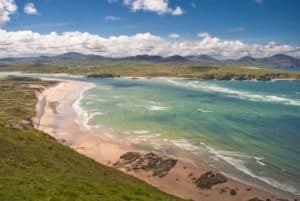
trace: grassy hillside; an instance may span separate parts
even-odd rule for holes
[[[87,62],[61,62],[45,64],[22,64],[11,66],[4,66],[0,68],[3,71],[19,71],[41,73],[63,73],[87,75],[90,74],[111,74],[115,76],[133,76],[155,77],[159,76],[172,77],[182,77],[196,79],[207,79],[228,80],[232,79],[239,80],[250,80],[255,79],[259,80],[282,79],[286,79],[290,78],[295,79],[300,79],[300,72],[283,72],[271,70],[255,69],[251,69],[243,67],[220,67],[198,66],[193,66],[171,65],[160,63],[138,62]]]
[[[73,201],[78,200],[95,201],[99,200],[104,201],[125,201],[129,200],[144,201],[156,201],[181,200],[172,196],[168,195],[145,183],[111,168],[106,167],[91,160],[58,143],[50,137],[32,128],[30,124],[30,118],[35,114],[34,107],[37,100],[35,94],[37,90],[42,90],[42,86],[46,86],[53,85],[53,82],[47,82],[36,79],[30,79],[10,77],[11,78],[0,79],[0,157],[0,200],[3,201],[49,200],[54,201]]]

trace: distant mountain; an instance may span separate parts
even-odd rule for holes
[[[74,52],[69,52],[64,54],[51,57],[52,60],[76,60],[80,61],[89,60],[101,60],[105,58],[99,55],[95,55],[91,54],[87,55]]]
[[[200,63],[204,65],[204,64],[207,65],[220,65],[222,62],[219,60],[208,55],[198,55],[194,56],[193,55],[189,56],[186,56],[186,57],[188,60]]]
[[[105,58],[103,57],[98,55],[94,55],[90,54],[91,55],[86,55],[74,52],[70,52],[64,54],[53,56],[45,56],[33,57],[15,58],[8,58],[0,59],[0,62],[4,62],[27,63],[42,63],[58,61],[64,61],[68,60],[79,61],[100,60],[102,60]]]
[[[175,56],[165,57],[161,60],[164,62],[181,62],[190,61],[188,59],[179,55],[173,55]]]
[[[119,60],[139,61],[143,61],[156,62],[161,62],[163,58],[164,57],[159,56],[143,55],[139,55],[130,57],[119,58]]]
[[[292,57],[287,55],[281,54],[274,55],[270,57],[260,58],[256,58],[249,56],[247,56],[237,59],[219,60],[215,58],[208,55],[192,55],[183,57],[179,55],[175,55],[167,57],[158,56],[154,55],[140,55],[128,57],[116,58],[110,58],[91,54],[87,55],[75,52],[71,52],[63,54],[54,56],[41,56],[37,57],[17,58],[8,58],[0,59],[0,65],[4,65],[18,63],[37,63],[35,64],[44,63],[64,61],[105,61],[103,60],[112,61],[128,61],[139,62],[143,61],[150,62],[155,62],[157,63],[162,62],[174,64],[198,65],[219,66],[234,66],[257,67],[265,67],[269,68],[276,67],[300,67],[300,59]]]
[[[280,67],[300,67],[300,59],[295,58],[287,55],[282,54],[278,54],[267,58],[262,59],[264,63],[267,63],[273,65],[271,66]]]
[[[270,57],[260,58],[254,58],[249,56],[243,57],[237,60],[227,60],[227,62],[224,62],[228,65],[245,66],[264,67],[288,67],[292,68],[299,67],[300,69],[300,59],[292,57],[287,55],[282,54],[278,54]]]
[[[250,56],[244,56],[246,57],[241,57],[241,58],[236,61],[238,62],[254,62],[258,59],[256,59]]]

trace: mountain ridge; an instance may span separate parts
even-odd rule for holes
[[[283,54],[276,54],[269,57],[257,58],[249,56],[245,56],[237,59],[233,59],[221,60],[206,54],[196,55],[183,56],[179,55],[175,55],[164,57],[157,55],[146,55],[148,54],[125,57],[114,58],[110,57],[105,57],[100,55],[92,54],[84,54],[76,52],[67,52],[67,53],[51,56],[24,57],[12,57],[4,58],[0,59],[0,65],[14,62],[19,63],[31,63],[45,63],[49,62],[70,61],[128,61],[139,62],[143,61],[148,62],[162,63],[183,64],[203,65],[216,66],[238,66],[251,67],[249,66],[258,67],[268,67],[270,68],[275,67],[300,68],[300,59],[298,58]]]

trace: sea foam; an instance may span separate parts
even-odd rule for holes
[[[252,158],[256,159],[256,162],[263,166],[265,166],[265,164],[260,161],[264,158],[260,157],[255,157],[243,154],[237,152],[233,152],[221,150],[216,150],[208,146],[207,145],[208,150],[213,154],[224,161],[237,169],[245,174],[261,181],[268,184],[269,185],[279,189],[299,195],[300,193],[295,187],[278,181],[272,178],[263,176],[259,176],[255,174],[246,166],[246,161],[242,159],[245,158]]]
[[[77,115],[77,117],[75,120],[76,123],[82,128],[82,127],[86,129],[97,128],[100,126],[93,126],[89,125],[90,120],[99,115],[104,115],[104,113],[100,112],[94,112],[90,113],[86,111],[86,110],[82,108],[81,103],[84,97],[84,93],[89,89],[85,89],[81,91],[79,97],[74,103],[72,106]]]
[[[232,89],[226,87],[218,86],[217,84],[213,84],[202,81],[197,81],[181,82],[173,80],[168,80],[168,82],[179,86],[185,87],[189,87],[197,89],[202,91],[209,92],[214,92],[226,94],[229,97],[237,98],[256,102],[268,102],[287,105],[300,106],[300,100],[296,99],[287,98],[280,96],[261,94],[254,94],[249,92]]]
[[[160,106],[153,105],[146,108],[149,110],[152,111],[164,111],[168,109],[168,107]]]

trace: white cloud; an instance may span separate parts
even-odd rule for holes
[[[112,21],[117,21],[121,19],[120,17],[114,16],[105,16],[105,20]]]
[[[200,32],[202,33],[198,33],[197,36],[201,38],[207,38],[211,37],[209,33],[205,32]]]
[[[263,57],[281,53],[285,53],[294,56],[300,57],[300,48],[295,46],[278,44],[273,41],[266,44],[247,44],[237,40],[224,40],[214,37],[207,33],[200,34],[201,38],[193,40],[172,40],[148,33],[139,33],[131,36],[125,35],[105,37],[84,32],[67,32],[60,34],[54,32],[47,34],[42,34],[29,31],[19,31],[11,32],[0,29],[0,57],[18,57],[44,55],[52,55],[64,53],[72,51],[79,52],[86,54],[97,54],[105,56],[116,57],[132,56],[142,54],[169,56],[172,55],[195,55],[206,54],[221,58],[235,58],[245,56]]]
[[[10,21],[10,16],[16,12],[17,10],[17,6],[14,1],[15,0],[0,0],[0,29],[6,22]]]
[[[172,15],[177,16],[182,15],[184,13],[181,7],[177,6],[175,9],[175,10],[172,11]]]
[[[177,6],[176,7],[175,9],[170,8],[168,0],[123,0],[123,4],[129,7],[134,11],[136,11],[141,10],[154,12],[161,15],[162,14],[183,15],[183,11],[181,7]]]
[[[169,35],[169,38],[175,39],[180,38],[180,35],[176,33],[173,33]]]
[[[37,9],[36,9],[34,4],[32,3],[27,3],[24,8],[24,13],[28,15],[34,15],[38,14],[38,13]]]

